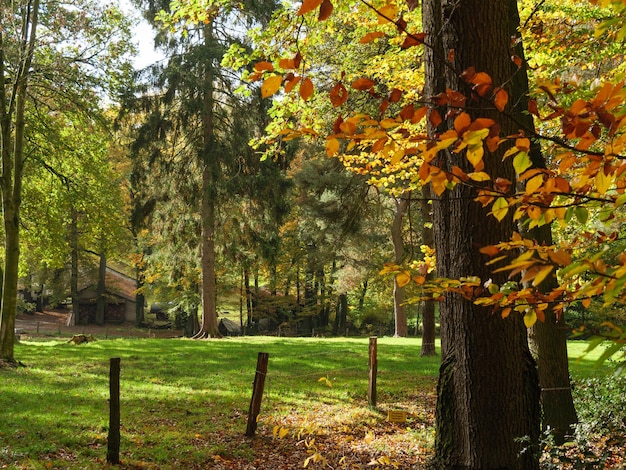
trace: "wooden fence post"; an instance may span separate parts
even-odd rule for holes
[[[120,358],[110,358],[110,404],[109,427],[108,437],[107,462],[116,465],[120,462],[119,456],[120,448]]]
[[[376,389],[377,367],[377,337],[369,337],[369,375],[368,398],[368,402],[371,407],[376,407]]]
[[[246,436],[250,437],[254,436],[257,426],[257,418],[259,414],[261,405],[265,379],[267,373],[269,353],[258,353],[258,357],[255,376],[253,386],[253,392],[249,409]]]

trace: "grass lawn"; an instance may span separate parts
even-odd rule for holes
[[[420,468],[432,451],[435,395],[439,358],[420,358],[420,339],[378,338],[378,405],[375,410],[367,406],[368,362],[368,338],[339,338],[335,339],[248,337],[207,341],[176,339],[109,339],[76,346],[59,339],[30,339],[16,346],[16,357],[28,367],[0,370],[0,468],[48,469],[53,468],[89,469],[105,467],[108,420],[108,371],[110,357],[121,357],[122,468],[190,469],[195,468],[234,469],[302,468],[308,458],[308,468],[322,468],[326,461],[333,468],[364,468],[371,462],[382,468]],[[244,437],[258,352],[268,352],[270,357],[264,397],[256,438]],[[594,367],[594,354],[581,361],[572,360],[572,376],[579,383],[610,375],[612,364]],[[388,410],[406,411],[408,418],[404,424],[387,422]],[[587,345],[582,342],[571,343],[571,357],[579,357]],[[580,389],[599,388],[589,384]]]

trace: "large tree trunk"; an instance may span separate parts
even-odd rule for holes
[[[410,198],[410,194],[403,193],[399,199],[395,200],[395,211],[391,231],[391,236],[394,252],[394,262],[398,264],[402,263],[405,255],[403,233],[403,220],[409,205]],[[408,329],[406,309],[404,304],[405,300],[405,292],[404,287],[399,285],[396,277],[394,277],[394,322],[395,326],[394,337],[408,337]]]
[[[436,337],[435,310],[435,301],[431,300],[427,300],[423,302],[422,315],[422,327],[421,356],[432,356],[436,355],[435,341]],[[428,201],[431,196],[428,186],[422,189],[422,198],[420,202],[420,208],[422,215],[423,224],[422,231],[422,243],[430,247],[434,246],[433,230],[429,223],[432,224],[432,215]],[[426,276],[428,280],[432,279],[432,273],[427,273]]]
[[[202,304],[202,320],[200,330],[193,338],[202,338],[219,337],[217,317],[217,297],[215,263],[216,263],[215,240],[217,183],[219,172],[219,164],[215,139],[214,106],[214,65],[212,59],[207,59],[205,69],[205,81],[206,85],[203,96],[202,129],[203,146],[201,156],[203,166],[201,196],[201,260],[202,282],[201,292]],[[213,32],[211,23],[203,27],[205,46],[207,51],[213,46]]]
[[[541,390],[542,422],[544,429],[549,429],[557,444],[562,444],[578,420],[573,400],[570,381],[567,345],[567,327],[564,320],[557,317],[552,310],[548,308],[545,312],[545,321],[535,323],[529,331],[528,339],[531,351],[537,363]],[[524,66],[513,76],[512,85],[517,91],[518,99],[515,103],[515,114],[528,130],[535,130],[532,114],[525,112],[528,108],[528,77],[524,59]],[[520,224],[519,231],[527,237],[547,246],[553,245],[551,224],[527,230],[527,219]],[[535,168],[546,169],[546,163],[539,142],[533,140],[529,154]],[[544,293],[549,292],[559,284],[553,271],[539,286],[539,290]],[[512,25],[520,22],[515,1],[509,0],[511,11]],[[516,55],[521,58],[525,56],[523,46],[520,41],[515,49]],[[511,29],[511,36],[518,36],[516,29]]]
[[[209,164],[205,164],[203,175],[202,216],[201,268],[202,272],[202,284],[201,288],[202,308],[202,321],[200,330],[193,338],[207,338],[219,336],[217,318],[215,262],[216,258],[215,247],[215,203],[211,193],[211,186],[213,183],[212,171],[210,169]]]
[[[539,431],[539,392],[537,372],[527,344],[526,331],[521,316],[513,315],[503,319],[455,293],[447,293],[440,305],[442,356],[436,413],[436,448],[435,463],[444,468],[483,469],[514,469],[525,470],[538,468],[537,446]],[[472,98],[467,86],[459,78],[459,73],[471,66],[490,75],[496,84],[505,84],[513,74],[510,56],[510,11],[508,2],[500,0],[425,0],[423,4],[424,31],[430,46],[425,49],[426,79],[425,96],[433,96],[448,88],[462,92],[468,97],[472,117],[489,117],[499,122],[505,135],[517,132],[516,126],[496,112],[491,105]],[[475,201],[476,189],[460,184],[452,191],[447,191],[433,201],[434,236],[437,258],[437,272],[440,277],[457,279],[468,276],[478,276],[484,281],[491,278],[496,283],[505,281],[503,274],[492,274],[478,248],[510,239],[515,226],[510,216],[499,222]],[[496,154],[485,153],[485,171],[494,179],[500,176],[514,182],[515,176],[510,162],[502,163],[502,150]],[[447,171],[455,164],[467,172],[474,171],[466,159],[450,152],[443,152],[432,163]],[[452,126],[449,119],[443,125]]]

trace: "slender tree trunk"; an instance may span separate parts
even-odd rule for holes
[[[539,391],[536,367],[528,348],[522,316],[510,315],[505,320],[455,293],[448,293],[440,305],[442,353],[436,413],[435,463],[443,468],[532,470],[538,468],[537,447],[539,431]],[[424,0],[423,5],[424,31],[430,46],[425,49],[425,96],[434,96],[448,88],[464,93],[471,108],[470,116],[491,118],[499,122],[505,135],[517,132],[516,126],[504,118],[489,104],[474,99],[468,88],[459,78],[460,72],[471,66],[490,75],[496,84],[506,84],[511,75],[510,44],[510,10],[508,4],[499,0]],[[472,187],[460,184],[452,191],[447,191],[433,201],[434,236],[437,258],[437,272],[440,277],[456,279],[472,275],[502,283],[505,279],[501,273],[494,274],[479,251],[480,247],[510,239],[515,226],[510,216],[499,222],[474,200],[477,194]],[[485,171],[494,179],[500,176],[514,182],[515,174],[509,162],[502,163],[502,150],[494,154],[486,152],[484,157]],[[448,172],[455,164],[468,173],[474,170],[465,158],[451,152],[442,152],[432,163]],[[452,119],[443,123],[451,128]]]
[[[403,193],[395,202],[396,206],[391,231],[391,235],[394,252],[394,262],[398,264],[402,263],[405,253],[403,235],[403,220],[409,205],[410,194]],[[403,286],[399,286],[396,278],[394,276],[394,322],[395,326],[394,337],[408,337],[408,329],[406,309],[404,304],[405,300],[405,290]]]
[[[142,326],[145,320],[145,297],[143,293],[143,288],[145,284],[145,277],[144,270],[142,266],[138,266],[136,270],[136,274],[137,278],[136,286],[137,290],[135,296],[135,324],[138,326]]]
[[[422,327],[421,356],[432,356],[436,355],[435,341],[436,335],[435,312],[435,302],[432,300],[423,301],[422,316]],[[430,207],[428,201],[431,197],[429,189],[426,185],[422,190],[422,198],[420,203],[420,207],[424,223],[422,229],[422,240],[423,244],[433,248],[434,245],[433,230],[429,223],[432,224],[432,217]],[[433,279],[432,273],[426,273],[427,280]]]
[[[364,308],[364,304],[368,288],[368,281],[367,279],[362,282],[361,287],[359,298],[358,305],[359,310],[362,310]]]
[[[99,264],[97,288],[96,315],[95,322],[98,325],[104,325],[105,321],[106,303],[106,275],[107,263],[106,254],[102,252],[99,259]]]
[[[78,212],[74,206],[72,206],[71,211],[70,234],[71,263],[70,272],[70,294],[72,305],[72,310],[69,323],[70,326],[74,326],[78,323],[79,307],[78,280],[79,272],[78,234]]]
[[[15,323],[18,288],[18,276],[20,229],[20,213],[24,156],[25,111],[27,98],[28,80],[33,56],[36,45],[36,35],[38,23],[39,0],[33,0],[24,16],[21,51],[23,55],[16,73],[14,87],[6,73],[4,50],[4,33],[0,28],[0,104],[0,152],[2,159],[2,173],[0,180],[5,236],[4,271],[1,307],[0,308],[0,360],[14,364]],[[14,95],[7,96],[7,90],[13,90]]]

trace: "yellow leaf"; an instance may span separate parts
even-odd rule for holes
[[[406,271],[402,271],[396,275],[395,279],[397,283],[398,287],[403,287],[409,283],[411,279],[411,277],[410,272]]]
[[[504,320],[504,318],[508,317],[511,311],[511,308],[509,307],[505,308],[504,308],[501,313],[501,316]]]
[[[279,90],[282,83],[282,75],[272,75],[266,79],[263,83],[261,87],[261,92],[262,98],[267,98],[275,94]]]
[[[532,284],[536,287],[547,277],[554,268],[555,267],[551,265],[547,265],[543,267],[542,267],[537,273],[534,278]]]
[[[466,157],[474,167],[476,170],[482,160],[484,153],[484,149],[482,144],[474,146],[470,147],[469,146],[466,152]],[[481,167],[483,166],[485,165],[481,165]]]
[[[285,437],[288,433],[288,429],[281,427],[278,433],[278,437],[281,439]]]
[[[394,165],[400,162],[404,156],[404,149],[400,149],[396,151],[395,151],[390,161],[390,165]]]
[[[542,174],[538,174],[532,178],[526,183],[525,192],[528,195],[535,193],[537,189],[541,187],[543,183],[543,176]]]
[[[481,171],[482,172],[476,172],[468,173],[467,175],[471,180],[480,182],[489,181],[491,178],[489,174]]]
[[[508,212],[509,205],[506,199],[502,197],[497,198],[492,207],[492,213],[497,220],[501,222]]]
[[[398,9],[396,5],[392,4],[389,4],[377,10],[378,12],[378,23],[383,24],[394,21],[398,13]]]
[[[527,328],[529,328],[533,326],[536,322],[537,321],[537,317],[536,313],[534,309],[530,309],[525,313],[524,318],[524,322]]]
[[[611,185],[612,179],[611,175],[606,175],[602,169],[597,173],[595,180],[595,184],[597,189],[600,194],[605,194]]]

